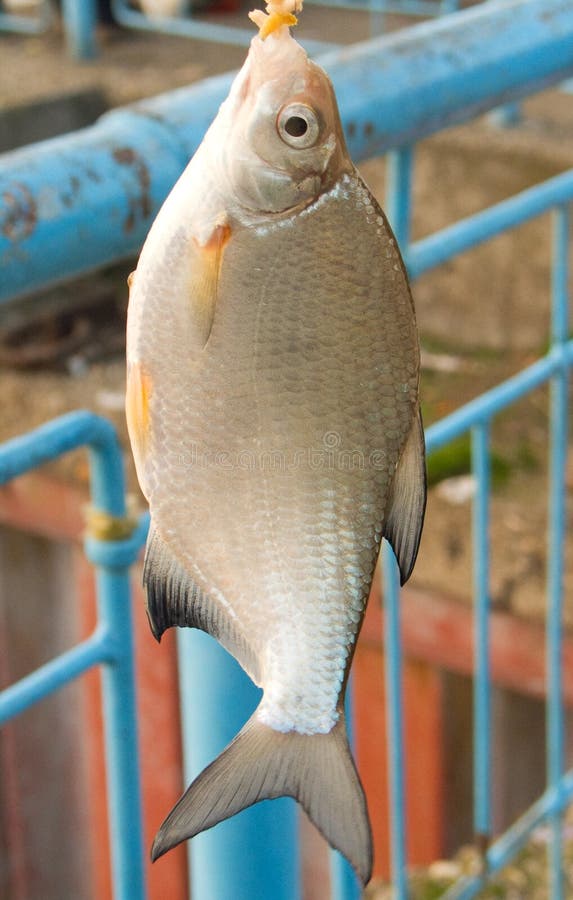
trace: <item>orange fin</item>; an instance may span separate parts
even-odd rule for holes
[[[219,282],[224,250],[231,237],[231,227],[224,221],[216,224],[208,238],[204,243],[200,243],[197,239],[193,239],[193,255],[189,286],[193,325],[192,332],[197,343],[198,349],[202,349],[206,344],[212,329],[217,300]]]
[[[149,376],[138,362],[128,363],[126,397],[126,416],[129,434],[140,483],[145,493],[144,465],[149,441],[150,415],[150,410],[149,406],[151,390],[151,381]]]

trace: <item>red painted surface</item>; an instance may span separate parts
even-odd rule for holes
[[[83,495],[75,488],[66,483],[49,477],[39,472],[34,472],[15,480],[0,488],[0,522],[28,533],[58,540],[79,540],[84,528],[83,508],[87,502],[87,495]]]
[[[13,720],[3,725],[0,743],[0,768],[2,785],[3,813],[5,820],[5,841],[10,863],[7,877],[10,900],[26,900],[30,895],[25,842],[25,825],[20,797],[18,773],[18,750]],[[14,679],[10,669],[10,656],[7,641],[7,629],[2,604],[0,604],[0,689],[7,688]]]
[[[401,611],[404,654],[408,657],[425,661],[433,666],[469,676],[473,673],[473,617],[472,608],[451,598],[407,587],[402,594]],[[501,687],[538,698],[545,697],[545,631],[542,625],[526,621],[508,613],[493,611],[490,617],[491,670],[494,683]],[[573,639],[566,632],[563,642],[563,687],[565,704],[573,706]],[[376,585],[364,624],[363,635],[365,639],[377,641],[382,629],[382,620],[379,589]]]

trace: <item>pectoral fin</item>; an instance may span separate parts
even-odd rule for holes
[[[149,434],[149,406],[151,391],[151,381],[141,364],[134,362],[128,362],[127,373],[126,400],[126,416],[129,435],[139,480],[142,490],[146,493],[145,465]]]
[[[391,500],[385,526],[384,536],[391,544],[399,564],[402,585],[408,580],[414,566],[420,541],[426,503],[426,478],[424,434],[420,413],[416,416],[396,469],[392,486]]]
[[[194,238],[189,282],[189,302],[192,319],[192,333],[198,349],[203,349],[210,335],[216,310],[219,280],[224,250],[231,236],[231,228],[222,217],[220,222],[215,224],[207,240],[203,244]]]

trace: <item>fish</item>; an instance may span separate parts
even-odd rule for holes
[[[418,550],[426,500],[424,436],[419,403],[419,345],[413,301],[399,249],[385,215],[349,157],[331,80],[292,36],[293,12],[283,2],[252,14],[260,32],[254,36],[244,64],[199,147],[153,223],[130,282],[127,334],[127,422],[139,483],[150,507],[151,525],[144,568],[148,621],[157,640],[172,626],[199,628],[215,637],[263,691],[259,706],[228,747],[196,778],[161,825],[152,848],[152,859],[260,800],[292,796],[332,846],[346,856],[364,885],[372,875],[372,836],[365,795],[347,740],[343,699],[383,537],[394,547],[403,583],[411,574]]]

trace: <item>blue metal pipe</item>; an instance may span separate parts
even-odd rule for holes
[[[491,836],[491,695],[489,625],[490,602],[489,591],[489,521],[490,465],[489,422],[480,422],[472,427],[472,467],[476,485],[476,493],[473,506],[473,527],[472,531],[474,579],[474,630],[475,634],[474,653],[474,830],[479,847],[484,853]]]
[[[190,894],[194,900],[248,900],[271,897],[275,900],[298,900],[300,891],[296,804],[291,798],[259,803],[211,829],[196,836],[188,845],[191,877]],[[177,633],[180,683],[185,777],[187,784],[214,759],[235,736],[258,704],[261,694],[231,656],[211,637],[195,630],[179,629]]]
[[[389,802],[389,820],[391,871],[395,900],[408,900],[408,891],[405,807],[405,757],[402,686],[402,646],[400,630],[400,592],[398,567],[390,545],[384,542],[382,567],[384,607],[384,652],[386,705]]]
[[[93,128],[3,156],[0,164],[0,263],[3,271],[0,298],[10,298],[137,252],[164,197],[196,149],[229,88],[231,75],[221,76],[105,116]],[[329,54],[320,59],[334,81],[351,152],[358,161],[401,146],[565,78],[573,72],[573,8],[567,0],[511,0],[505,3],[492,3]]]
[[[92,493],[96,506],[113,516],[123,516],[125,512],[125,498],[122,453],[116,433],[111,423],[87,411],[78,411],[60,417],[40,427],[29,433],[6,442],[0,449],[0,485],[72,450],[88,445],[90,456]]]
[[[123,569],[132,565],[136,560],[145,543],[149,528],[149,514],[147,513],[140,517],[137,522],[129,523],[133,529],[127,538],[119,540],[101,540],[87,534],[84,540],[84,546],[87,556],[94,565],[98,565],[110,569]]]
[[[41,284],[61,280],[64,274],[72,274],[136,253],[162,201],[188,159],[179,141],[159,123],[128,110],[124,114],[105,116],[97,127],[78,132],[66,138],[58,138],[6,155],[0,163],[0,172],[12,171],[6,181],[0,173],[2,204],[0,216],[0,263],[5,266],[1,289],[19,294]]]
[[[311,0],[313,5],[328,5],[350,9],[373,10],[380,14],[393,13],[424,18],[440,16],[457,10],[457,0],[378,0],[374,3],[363,0],[335,0],[331,3],[326,0]]]
[[[381,29],[377,31],[371,30],[371,35],[381,34],[387,12],[423,17],[437,16],[442,14],[437,5],[438,0],[331,0],[311,0],[312,5],[325,6],[354,10],[368,11],[380,17],[376,24]]]
[[[548,612],[547,627],[547,771],[548,787],[559,792],[565,761],[565,730],[562,691],[563,578],[567,514],[565,485],[567,460],[569,409],[568,370],[562,369],[553,376],[551,383],[548,554],[547,591]],[[569,207],[561,206],[554,214],[554,228],[552,277],[552,316],[551,337],[553,345],[562,346],[568,337],[569,272],[569,248],[570,230]],[[562,816],[558,811],[551,817],[552,839],[550,850],[550,873],[551,897],[560,900],[564,897]]]
[[[108,790],[108,810],[114,893],[116,900],[144,900],[146,893],[144,866],[143,818],[139,776],[140,771],[138,750],[131,592],[128,569],[108,569],[102,566],[96,566],[96,576],[98,619],[113,641],[113,662],[104,666],[102,672],[105,753]]]
[[[407,254],[410,241],[411,227],[411,199],[414,156],[413,147],[403,147],[388,154],[387,161],[386,177],[387,181],[385,210],[402,254]]]
[[[0,692],[0,724],[4,723],[47,696],[96,665],[109,661],[112,656],[110,635],[100,626],[92,636],[65,653],[55,658],[19,681]]]
[[[330,849],[330,871],[331,881],[330,900],[359,900],[362,895],[361,887],[352,868],[345,858],[339,852]],[[347,732],[351,747],[354,748],[354,704],[353,700],[354,690],[353,678],[351,674],[348,683],[345,701],[345,709]]]
[[[430,453],[469,430],[475,423],[489,419],[498,412],[511,405],[532,390],[548,381],[555,373],[573,365],[573,339],[560,347],[552,349],[548,355],[529,366],[516,375],[493,388],[431,426],[426,431],[426,450]]]
[[[72,57],[79,60],[88,60],[94,58],[97,54],[95,38],[95,28],[97,21],[97,5],[96,0],[62,0],[62,16],[69,52]]]
[[[348,862],[341,854],[336,851],[330,850],[330,875],[331,879],[330,900],[360,900],[362,893],[361,887],[355,874],[352,868]]]

